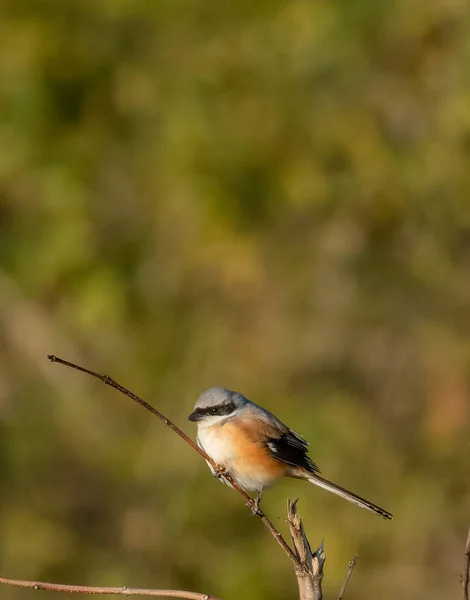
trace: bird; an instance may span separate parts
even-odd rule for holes
[[[259,504],[264,491],[279,479],[285,477],[306,480],[382,517],[391,520],[394,516],[388,511],[336,484],[322,477],[320,468],[308,455],[308,442],[298,433],[291,429],[270,412],[247,398],[240,393],[220,387],[213,387],[201,393],[188,420],[197,423],[197,444],[222,470],[217,472],[208,461],[212,473],[228,485],[232,485],[222,474],[227,472],[245,492],[257,492],[253,512],[259,512]]]

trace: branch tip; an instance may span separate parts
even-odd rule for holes
[[[357,553],[349,563],[348,567],[338,598],[338,600],[342,600],[346,591],[347,586],[348,586],[351,575],[359,557]]]

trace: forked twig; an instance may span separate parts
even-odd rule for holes
[[[49,591],[64,592],[78,594],[110,595],[133,596],[150,596],[157,597],[178,598],[188,600],[220,600],[210,595],[187,591],[175,590],[158,590],[134,588],[123,587],[119,588],[113,587],[102,587],[84,586],[66,585],[51,583],[17,580],[0,577],[0,584],[5,584],[13,586],[38,590]]]
[[[352,572],[357,562],[358,557],[357,553],[349,563],[348,570],[345,576],[338,598],[338,600],[342,600],[346,591]]]
[[[230,475],[218,465],[192,440],[178,427],[154,407],[107,375],[103,375],[53,355],[47,355],[49,361],[61,364],[89,375],[96,378],[125,395],[142,406],[162,421],[178,435],[215,469],[216,473],[222,473],[224,478],[229,482],[231,486],[241,494],[250,508],[261,520],[274,538],[295,565],[298,564],[298,559],[280,533],[271,522],[258,508],[256,503],[236,482]]]
[[[288,499],[288,523],[295,551],[298,558],[298,563],[294,567],[299,589],[299,598],[302,600],[322,600],[323,596],[322,585],[323,573],[323,569],[326,558],[323,541],[315,552],[312,551],[304,529],[302,521],[297,512],[297,508],[298,498],[295,500]]]

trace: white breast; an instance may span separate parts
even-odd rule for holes
[[[201,447],[215,462],[221,466],[228,467],[232,459],[235,458],[235,449],[232,444],[229,437],[223,435],[223,428],[219,426],[213,426],[211,427],[200,427],[197,434],[197,439],[198,443]]]

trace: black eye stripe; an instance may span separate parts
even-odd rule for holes
[[[201,416],[226,416],[231,414],[235,410],[235,406],[232,402],[228,404],[224,404],[210,407],[198,408],[193,412]]]

